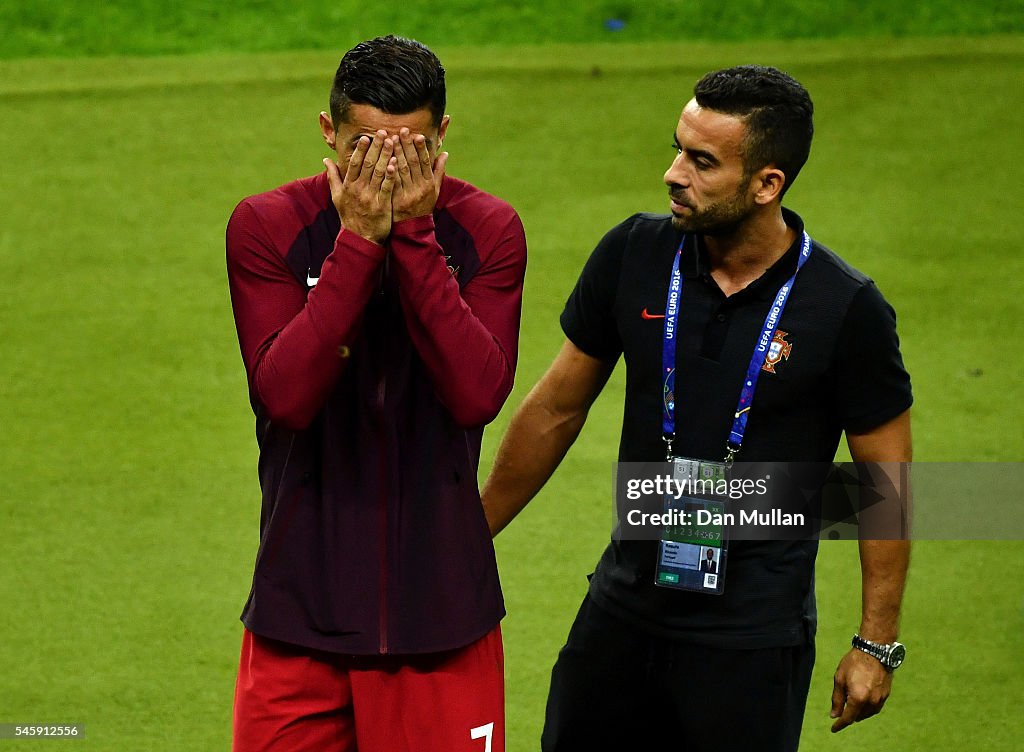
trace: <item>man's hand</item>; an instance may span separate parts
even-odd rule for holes
[[[872,716],[880,712],[890,693],[892,674],[875,658],[857,649],[851,649],[840,662],[834,677],[834,687],[830,717],[837,719],[831,727],[833,734],[854,723]]]
[[[448,156],[447,152],[440,154],[432,161],[427,150],[425,137],[421,134],[412,134],[408,128],[402,128],[395,140],[395,152],[397,159],[398,184],[393,197],[392,213],[393,223],[414,217],[427,215],[433,212],[443,179]]]
[[[377,244],[383,244],[390,232],[392,221],[392,195],[396,180],[397,160],[393,155],[394,145],[385,130],[378,130],[372,140],[366,136],[360,138],[350,158],[344,177],[339,166],[329,159],[324,159],[330,185],[332,200],[337,210],[343,227]]]

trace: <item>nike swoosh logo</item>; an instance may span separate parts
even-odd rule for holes
[[[641,313],[641,317],[645,320],[664,319],[666,315],[662,314],[658,315],[648,313],[646,306]]]
[[[313,277],[309,275],[309,270],[307,270],[307,274],[306,281],[307,287],[313,288],[319,281],[319,277]]]

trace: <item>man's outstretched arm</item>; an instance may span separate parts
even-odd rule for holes
[[[863,540],[859,542],[862,582],[862,615],[859,633],[865,639],[880,643],[891,643],[897,639],[900,612],[910,555],[910,540]],[[832,701],[833,733],[881,711],[891,689],[892,674],[876,659],[857,649],[851,649],[840,662],[835,675]],[[854,462],[879,463],[878,471],[898,473],[898,463],[911,462],[912,454],[909,410],[871,431],[861,434],[848,434],[847,440]],[[909,494],[909,489],[901,489],[904,494]],[[899,484],[898,479],[893,479],[896,488]]]
[[[586,354],[567,339],[551,366],[526,397],[514,416],[500,446],[492,469],[484,485],[481,497],[492,536],[501,531],[526,505],[546,483],[582,429],[590,408],[607,381],[615,365],[614,361],[601,360]]]

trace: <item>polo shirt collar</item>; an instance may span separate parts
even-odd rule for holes
[[[791,210],[782,207],[782,213],[785,223],[797,232],[797,237],[789,248],[764,274],[734,296],[755,296],[759,298],[773,298],[786,280],[794,273],[802,245],[802,237],[804,226],[802,218]],[[707,254],[707,250],[702,237],[688,234],[686,238],[682,273],[685,279],[694,279],[710,273],[710,264]],[[696,247],[696,253],[692,250]]]

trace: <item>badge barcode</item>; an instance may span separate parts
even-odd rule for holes
[[[717,586],[717,574],[706,573],[704,579],[704,588],[711,589],[715,589]]]

